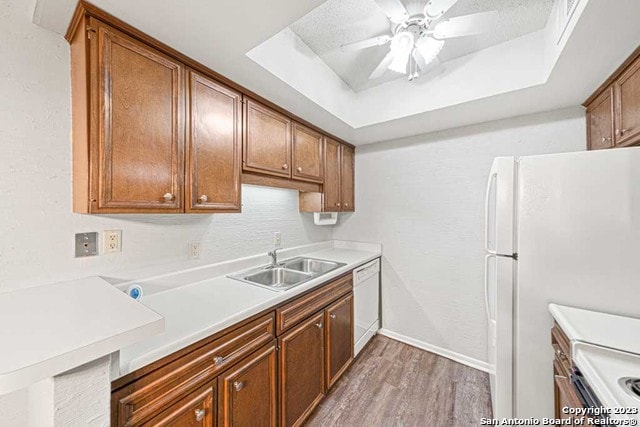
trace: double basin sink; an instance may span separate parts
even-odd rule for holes
[[[264,266],[243,271],[229,275],[228,277],[250,284],[277,291],[284,291],[326,274],[347,264],[313,258],[297,257],[282,262],[275,265]]]

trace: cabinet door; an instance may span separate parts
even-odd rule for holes
[[[218,387],[219,391],[219,425],[226,427],[236,426],[258,427],[277,426],[277,380],[276,371],[277,355],[275,341],[271,345],[255,353],[220,375]]]
[[[240,211],[241,195],[240,175],[241,171],[241,94],[223,86],[195,72],[189,71],[189,95],[188,99],[189,113],[187,157],[186,210],[192,212],[216,210],[215,211]]]
[[[98,118],[98,128],[94,131],[98,139],[98,147],[91,147],[97,157],[97,208],[92,200],[92,212],[133,212],[138,211],[181,212],[184,162],[184,69],[181,64],[146,45],[98,21],[91,19],[92,25],[98,34],[91,43],[94,49],[92,68],[97,69],[97,104],[92,107]]]
[[[291,156],[292,124],[289,118],[251,100],[247,99],[245,103],[245,131],[243,161],[243,169],[248,171],[283,177],[291,178]]]
[[[316,182],[322,182],[324,173],[324,138],[320,133],[299,124],[295,123],[293,127],[293,148],[292,152],[293,158],[293,166],[292,175],[294,179]]]
[[[216,426],[215,399],[215,385],[210,385],[190,394],[141,426],[152,427],[158,426],[169,427],[211,427]],[[136,424],[126,424],[133,426]]]
[[[341,144],[329,138],[325,138],[325,169],[323,189],[323,205],[324,211],[331,212],[337,212],[341,210],[341,167],[340,163],[341,153]]]
[[[350,293],[333,304],[325,310],[326,318],[325,322],[326,326],[326,379],[327,387],[330,389],[350,365],[353,360],[354,343],[353,339],[353,294]]]
[[[614,84],[616,104],[615,142],[616,146],[623,146],[635,144],[640,140],[640,59],[633,64],[629,68]]]
[[[343,145],[341,147],[342,152],[341,159],[341,187],[342,195],[341,199],[342,207],[342,211],[347,211],[351,212],[355,210],[354,178],[355,169],[354,165],[355,159],[355,152],[353,148]]]
[[[281,427],[300,426],[323,398],[325,386],[324,377],[324,310],[301,324],[280,338],[280,353],[279,357],[280,377]]]
[[[569,378],[563,374],[561,369],[557,366],[557,362],[554,361],[554,386],[555,408],[555,418],[560,419],[573,419],[572,415],[564,413],[563,408],[581,408],[583,407],[579,397],[573,387]]]
[[[613,147],[614,120],[613,119],[613,89],[610,88],[588,106],[587,110],[588,138],[588,149],[593,150],[611,148]]]

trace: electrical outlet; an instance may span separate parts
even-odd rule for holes
[[[274,240],[273,245],[274,243],[274,248],[279,249],[283,248],[282,247],[282,245],[281,232],[275,232],[274,235]]]
[[[122,248],[122,230],[107,230],[103,232],[103,254],[121,252]]]
[[[189,259],[198,259],[200,256],[200,242],[190,242],[189,245],[188,251],[188,255]]]

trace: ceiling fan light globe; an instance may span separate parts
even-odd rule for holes
[[[430,37],[423,37],[415,44],[418,50],[424,59],[425,63],[428,64],[434,60],[441,52],[445,42],[444,40],[440,40]]]
[[[400,55],[395,55],[393,60],[389,66],[388,69],[395,72],[403,74],[407,74],[407,68],[409,61],[409,54],[403,55],[405,54],[398,54]]]

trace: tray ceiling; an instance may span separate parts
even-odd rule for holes
[[[329,0],[290,26],[293,32],[356,93],[404,76],[388,71],[380,78],[371,81],[367,78],[388,51],[389,46],[380,46],[353,52],[342,52],[339,47],[343,44],[391,33],[390,21],[373,0]],[[444,18],[494,10],[499,12],[498,24],[488,33],[482,35],[449,39],[439,57],[444,62],[464,56],[544,28],[553,4],[553,0],[459,0]],[[410,14],[421,13],[426,0],[402,0]]]

